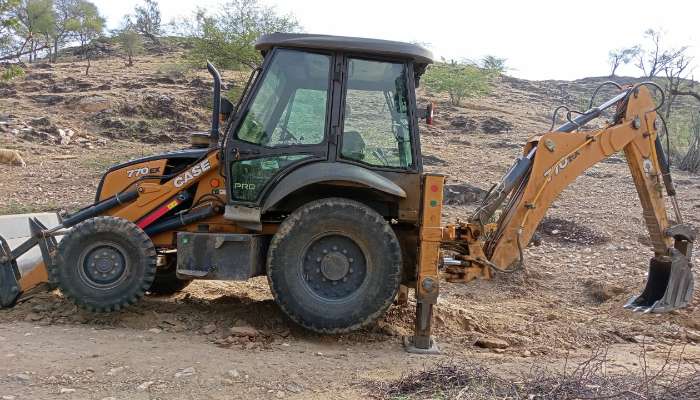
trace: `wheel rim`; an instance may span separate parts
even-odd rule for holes
[[[129,262],[124,249],[118,244],[111,242],[99,242],[88,246],[83,250],[79,259],[79,270],[80,276],[84,283],[93,288],[102,289],[108,289],[116,287],[126,278],[129,267]]]
[[[326,301],[333,301],[344,300],[358,294],[365,283],[368,269],[365,253],[357,242],[346,236],[339,234],[327,234],[312,240],[303,253],[303,260],[301,264],[301,275],[305,288],[316,297]]]

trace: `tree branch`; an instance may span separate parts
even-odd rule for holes
[[[691,96],[695,98],[699,101],[700,101],[700,93],[691,91],[687,91],[671,90],[671,94],[675,95],[686,96]]]
[[[20,51],[14,54],[4,56],[0,57],[0,61],[10,60],[13,59],[17,58],[18,59],[23,56],[34,52],[37,51],[45,49],[49,46],[45,45],[44,45],[42,46],[34,49],[30,49],[25,51],[20,50]]]

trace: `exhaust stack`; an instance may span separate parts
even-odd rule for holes
[[[219,142],[219,126],[221,94],[221,77],[219,72],[211,62],[207,61],[207,69],[212,76],[214,81],[213,96],[213,101],[212,120],[210,134],[210,147],[217,147]]]

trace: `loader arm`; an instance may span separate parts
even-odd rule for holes
[[[505,177],[504,182],[519,174],[511,183],[509,193],[492,193],[467,223],[448,227],[444,232],[444,248],[458,253],[445,269],[449,281],[467,281],[478,278],[490,278],[494,271],[516,271],[523,263],[523,249],[528,243],[551,204],[564,189],[590,167],[618,152],[623,150],[642,206],[644,218],[654,251],[647,290],[633,305],[648,311],[664,311],[686,305],[692,296],[691,251],[693,236],[690,229],[683,225],[677,205],[665,155],[657,137],[657,108],[647,87],[640,85],[627,90],[616,102],[615,119],[602,129],[569,132],[553,131],[530,138],[524,149],[523,156]],[[672,226],[669,221],[663,192],[664,186],[674,205],[676,223]],[[505,199],[505,194],[509,196],[496,223],[488,223],[495,210],[493,204]],[[495,190],[509,190],[503,183]],[[681,271],[673,274],[673,264]],[[661,299],[668,290],[668,299]]]

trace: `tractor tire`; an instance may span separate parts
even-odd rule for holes
[[[48,268],[49,280],[56,285],[67,298],[80,307],[93,312],[106,312],[117,311],[140,300],[153,283],[156,272],[156,253],[153,243],[143,230],[128,220],[109,216],[103,216],[89,219],[76,225],[59,243],[59,261],[56,266]]]
[[[173,254],[164,256],[166,257],[165,265],[161,268],[157,269],[154,281],[148,291],[152,295],[162,296],[171,295],[179,292],[188,286],[193,281],[188,279],[184,280],[178,278],[176,272],[177,260],[177,256]]]
[[[374,210],[359,202],[340,198],[329,198],[311,202],[302,206],[285,219],[271,241],[268,253],[267,268],[268,281],[275,300],[285,314],[296,323],[314,332],[336,334],[356,330],[373,322],[387,310],[396,297],[400,285],[402,262],[400,243],[390,225]]]

